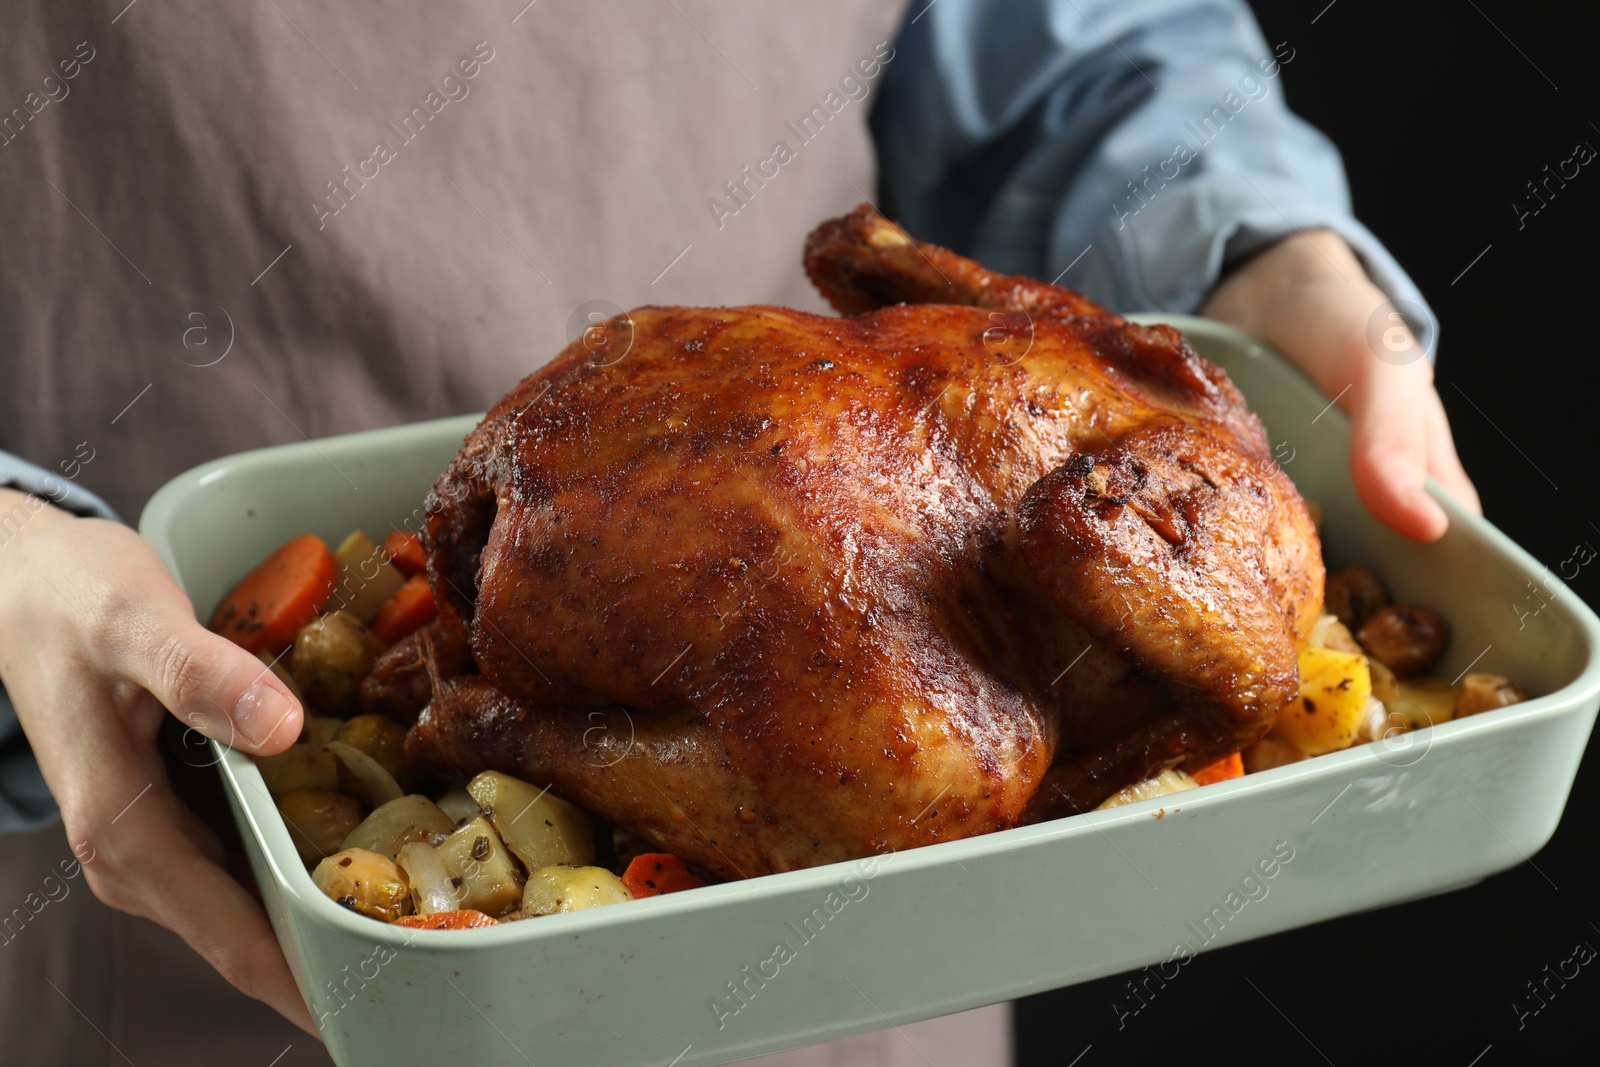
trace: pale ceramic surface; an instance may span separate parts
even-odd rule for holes
[[[1329,563],[1369,562],[1400,597],[1442,610],[1456,633],[1441,673],[1450,678],[1470,663],[1518,679],[1537,699],[1382,745],[1369,745],[1171,798],[897,854],[870,865],[842,864],[480,931],[421,933],[390,928],[349,913],[315,891],[251,761],[225,748],[216,752],[274,926],[335,1060],[344,1065],[441,1063],[715,1064],[981,1005],[1169,959],[1179,941],[1202,948],[1201,919],[1221,907],[1211,945],[1222,945],[1462,886],[1519,863],[1546,843],[1558,821],[1600,702],[1599,621],[1563,584],[1489,525],[1450,506],[1453,528],[1443,543],[1418,547],[1382,529],[1359,507],[1346,472],[1347,422],[1302,377],[1246,337],[1207,320],[1165,316],[1229,371],[1267,423],[1280,460],[1307,496],[1324,505]],[[309,529],[335,541],[357,525],[376,535],[405,524],[476,418],[462,417],[225,457],[177,477],[149,502],[140,527],[187,589],[203,619],[238,576],[286,539]],[[1294,856],[1269,879],[1239,884],[1273,849]],[[748,991],[742,1008],[725,984],[738,980]],[[794,958],[770,965],[780,941]]]

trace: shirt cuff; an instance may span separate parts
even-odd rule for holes
[[[1084,266],[1098,275],[1088,287],[1115,292],[1114,307],[1196,313],[1227,269],[1277,240],[1318,228],[1329,229],[1350,244],[1373,283],[1382,290],[1432,361],[1438,340],[1438,322],[1416,285],[1374,235],[1352,215],[1293,182],[1262,174],[1249,179],[1235,174],[1211,174],[1168,186],[1141,206],[1137,200],[1103,231],[1109,255]]]
[[[0,451],[0,487],[11,488],[34,495],[56,506],[79,515],[105,518],[120,521],[116,512],[97,495],[77,485],[71,479],[35,465],[6,452]],[[21,518],[0,513],[0,534],[8,538],[14,533],[13,526]]]

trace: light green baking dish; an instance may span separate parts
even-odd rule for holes
[[[1452,530],[1440,544],[1415,546],[1381,528],[1361,509],[1346,473],[1347,421],[1300,374],[1243,335],[1207,320],[1163,316],[1230,373],[1267,424],[1277,457],[1305,495],[1323,505],[1329,563],[1367,562],[1402,598],[1441,610],[1455,629],[1444,676],[1472,667],[1516,678],[1536,699],[1506,709],[1156,801],[886,856],[470,932],[420,932],[391,928],[348,912],[314,890],[252,762],[219,746],[218,763],[275,930],[332,1055],[342,1065],[476,1064],[711,1065],[987,1004],[1458,887],[1520,863],[1549,840],[1560,816],[1600,702],[1599,621],[1561,582],[1491,526],[1449,504]],[[403,526],[477,418],[467,416],[245,453],[208,462],[165,485],[145,509],[140,526],[205,617],[236,579],[285,539],[308,530],[335,540],[356,526],[375,532]]]

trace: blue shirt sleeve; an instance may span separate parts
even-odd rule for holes
[[[1291,41],[1268,45],[1244,0],[932,0],[914,0],[870,121],[879,153],[883,210],[920,238],[946,245],[999,270],[1055,280],[1119,311],[1196,311],[1227,268],[1279,238],[1320,226],[1336,231],[1351,245],[1431,356],[1438,326],[1416,286],[1373,235],[1353,217],[1340,155],[1326,137],[1290,112],[1284,100],[1284,72],[1296,58]]]
[[[47,825],[59,814],[21,729],[13,705],[0,688],[0,833],[19,832]],[[79,514],[118,520],[116,513],[97,496],[72,483],[69,479],[28,463],[8,453],[0,452],[0,487],[13,488],[33,495],[34,500],[0,512],[0,552],[39,509],[51,504]]]

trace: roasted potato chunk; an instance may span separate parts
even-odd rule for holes
[[[405,729],[387,716],[366,714],[353,717],[342,724],[332,739],[347,744],[371,757],[393,776],[402,789],[406,788],[409,778],[409,767],[404,753]],[[341,780],[349,772],[341,766]]]
[[[310,865],[340,850],[344,839],[361,823],[360,806],[356,799],[327,789],[300,788],[276,797],[276,803],[302,861]]]
[[[525,918],[586,909],[634,899],[632,894],[618,876],[603,868],[590,866],[550,866],[534,870],[530,875],[522,896],[521,913]]]
[[[1272,736],[1293,745],[1308,755],[1317,755],[1349,747],[1355,740],[1362,726],[1372,694],[1372,683],[1367,658],[1360,654],[1309,645],[1298,654],[1301,682],[1298,697],[1280,711]]]
[[[363,915],[389,922],[411,913],[412,907],[407,880],[392,859],[363,849],[351,848],[328,856],[319,863],[312,874],[313,883],[325,894],[339,904]]]
[[[449,875],[458,894],[456,907],[477,910],[496,918],[519,905],[523,888],[523,877],[519,868],[492,825],[486,818],[480,817],[469,821],[436,846],[435,850]]]
[[[1324,601],[1325,610],[1336,616],[1343,625],[1353,632],[1359,630],[1375,612],[1389,603],[1388,594],[1375,574],[1365,566],[1351,566],[1327,576]]]
[[[1462,680],[1454,714],[1454,718],[1461,718],[1528,700],[1527,694],[1506,677],[1477,672],[1466,674]]]
[[[290,673],[312,707],[326,714],[347,718],[357,712],[360,684],[384,649],[360,620],[342,611],[317,618],[301,629],[295,640]]]
[[[1426,609],[1412,605],[1390,605],[1377,610],[1360,630],[1356,638],[1371,657],[1381,662],[1402,679],[1422,674],[1432,667],[1443,654],[1449,639],[1449,626],[1441,617]]]
[[[330,601],[330,609],[347,613],[368,626],[372,623],[381,607],[405,583],[405,577],[387,559],[383,551],[360,530],[350,534],[334,552],[338,573],[337,582]]]
[[[500,772],[488,771],[475,776],[466,789],[496,828],[505,844],[523,863],[528,871],[559,864],[581,866],[591,864],[595,856],[595,844],[589,820],[580,809],[545,790]]]

